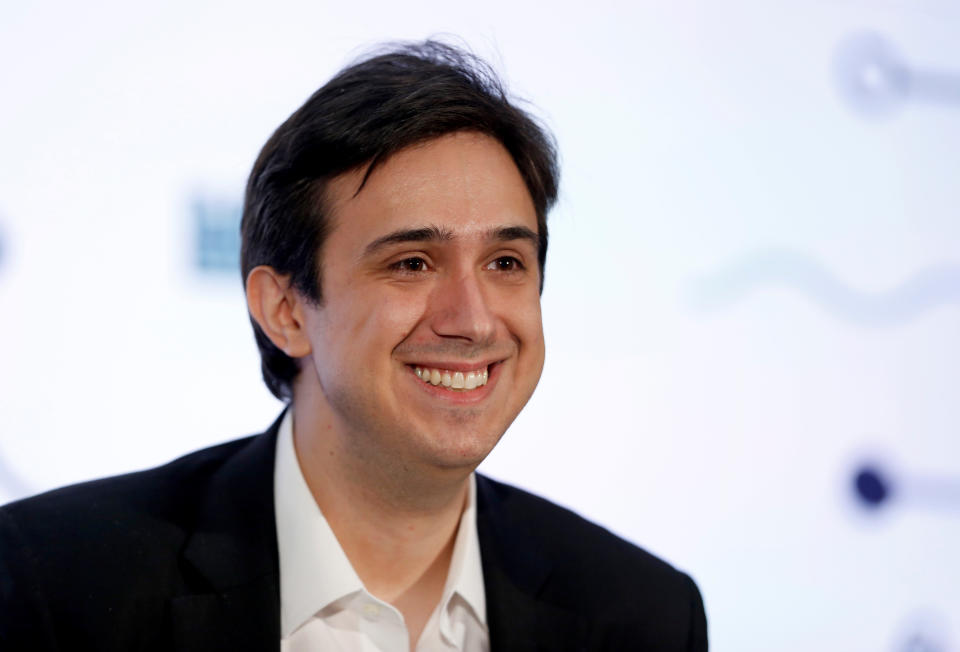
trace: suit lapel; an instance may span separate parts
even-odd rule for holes
[[[522,517],[511,509],[510,499],[488,479],[477,474],[477,525],[482,559],[487,616],[491,647],[496,652],[539,650],[583,650],[587,634],[586,624],[579,615],[554,604],[546,598],[545,591],[552,568],[551,561],[539,554]]]
[[[184,575],[196,589],[195,593],[176,598],[171,603],[171,615],[177,650],[278,650],[280,641],[279,572],[273,497],[275,442],[280,419],[266,432],[250,441],[213,472],[205,494],[201,499],[196,526],[183,551]]]

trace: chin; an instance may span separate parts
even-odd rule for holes
[[[425,455],[433,460],[434,465],[441,468],[454,469],[459,468],[473,470],[486,458],[501,438],[502,432],[498,434],[491,434],[498,431],[486,431],[481,434],[473,433],[460,433],[452,439],[449,430],[439,436],[432,439],[430,447],[432,450]]]

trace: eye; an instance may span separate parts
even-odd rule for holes
[[[403,259],[392,264],[390,267],[396,271],[408,273],[415,273],[427,271],[428,267],[427,263],[423,258],[417,257],[411,257]]]
[[[509,272],[519,271],[524,269],[524,266],[522,262],[513,256],[502,256],[495,259],[488,264],[486,268],[494,271]]]

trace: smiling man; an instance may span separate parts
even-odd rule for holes
[[[386,52],[351,65],[318,91],[272,135],[250,174],[243,220],[242,271],[265,382],[289,407],[266,433],[192,454],[157,469],[59,490],[0,508],[0,641],[2,649],[193,650],[706,650],[706,624],[699,591],[687,575],[568,511],[474,472],[530,398],[544,365],[540,302],[547,242],[546,215],[558,192],[553,140],[529,116],[512,104],[485,64],[449,46],[429,42]]]

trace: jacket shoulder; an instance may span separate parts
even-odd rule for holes
[[[564,563],[564,567],[580,570],[602,571],[608,567],[617,567],[617,575],[639,573],[649,580],[675,581],[680,572],[667,562],[569,509],[522,489],[478,475],[478,489],[482,486],[488,500],[492,497],[502,518],[509,522],[512,528],[523,532],[537,548],[540,553]],[[598,577],[597,580],[608,580],[612,577]]]
[[[85,531],[90,531],[99,539],[109,539],[108,533],[115,531],[134,537],[147,523],[175,528],[188,520],[196,504],[196,497],[206,480],[212,476],[221,465],[254,437],[247,437],[194,452],[154,468],[62,487],[0,507],[0,515],[5,522],[15,524],[24,538],[41,543],[49,550],[53,548],[52,543],[59,541],[66,547],[74,548]],[[152,536],[156,536],[156,530],[151,528]]]
[[[184,580],[178,557],[191,531],[210,479],[254,438],[250,437],[194,452],[156,468],[64,487],[0,507],[0,649],[29,630],[37,634],[35,650],[46,648],[42,637],[56,631],[72,640],[83,640],[78,632],[86,631],[94,625],[118,629],[128,628],[130,646],[141,636],[129,623],[140,623],[144,632],[157,625],[167,598],[183,590]]]
[[[494,527],[501,531],[493,537],[525,549],[522,554],[508,551],[500,556],[525,559],[526,566],[540,559],[548,569],[539,591],[541,596],[556,606],[577,614],[601,629],[614,632],[637,643],[652,635],[647,642],[656,649],[675,649],[662,643],[667,640],[680,643],[676,649],[706,650],[706,621],[701,594],[691,577],[664,560],[570,510],[524,490],[478,475],[478,496],[482,496],[483,509],[493,514]]]

